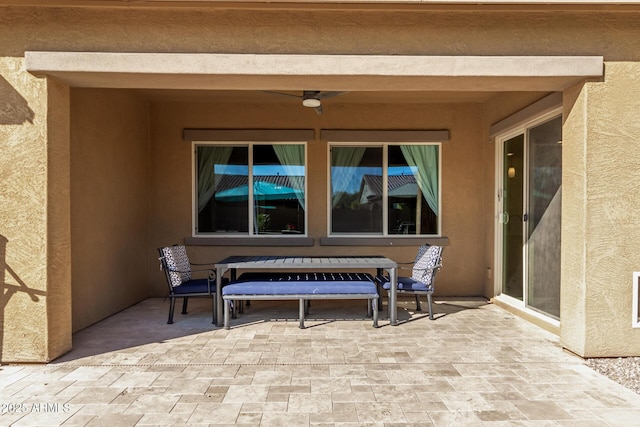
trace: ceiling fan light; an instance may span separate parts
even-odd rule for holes
[[[311,108],[316,108],[320,106],[321,105],[321,101],[319,99],[313,98],[304,98],[302,102],[303,106]]]

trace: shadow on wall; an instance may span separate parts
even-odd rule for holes
[[[2,292],[0,302],[0,361],[4,360],[4,350],[3,343],[6,309],[8,303],[13,295],[19,292],[26,292],[33,302],[39,302],[39,296],[43,296],[46,294],[42,291],[31,289],[24,283],[10,266],[6,262],[6,248],[8,240],[4,236],[0,235],[0,284]],[[11,281],[16,283],[7,283]]]
[[[0,76],[0,125],[17,125],[22,124],[25,122],[33,123],[33,121],[35,114],[29,107],[27,102],[14,88],[7,80]]]

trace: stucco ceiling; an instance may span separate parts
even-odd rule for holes
[[[330,105],[335,103],[346,104],[413,104],[462,102],[481,103],[485,102],[498,93],[496,92],[478,92],[472,91],[468,92],[446,91],[353,91],[344,93],[336,97],[328,98],[322,100],[323,105]],[[249,90],[176,90],[144,89],[135,90],[145,97],[153,101],[172,102],[214,102],[225,103],[298,104],[302,101],[295,97],[281,96],[263,91]],[[301,91],[278,91],[284,93],[296,95],[301,95]]]

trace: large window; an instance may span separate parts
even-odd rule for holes
[[[439,235],[440,178],[439,171],[439,144],[402,144],[360,145],[336,144],[330,146],[330,235]]]
[[[304,144],[270,144],[246,143],[242,145],[236,144],[196,145],[195,176],[195,231],[197,235],[220,234],[245,236],[282,235],[302,235],[306,233],[306,157]]]

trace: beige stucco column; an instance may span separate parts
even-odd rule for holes
[[[0,308],[0,361],[47,362],[71,349],[71,305],[69,191],[69,88],[54,81],[36,77],[25,71],[23,58],[0,57],[0,163],[0,285],[2,289]]]
[[[584,357],[637,355],[640,348],[640,328],[632,328],[632,272],[640,270],[640,197],[640,119],[640,63],[618,62],[605,64],[605,76],[603,82],[590,82],[570,89],[564,94],[565,116],[563,140],[562,284],[561,289],[561,341],[566,348]]]

